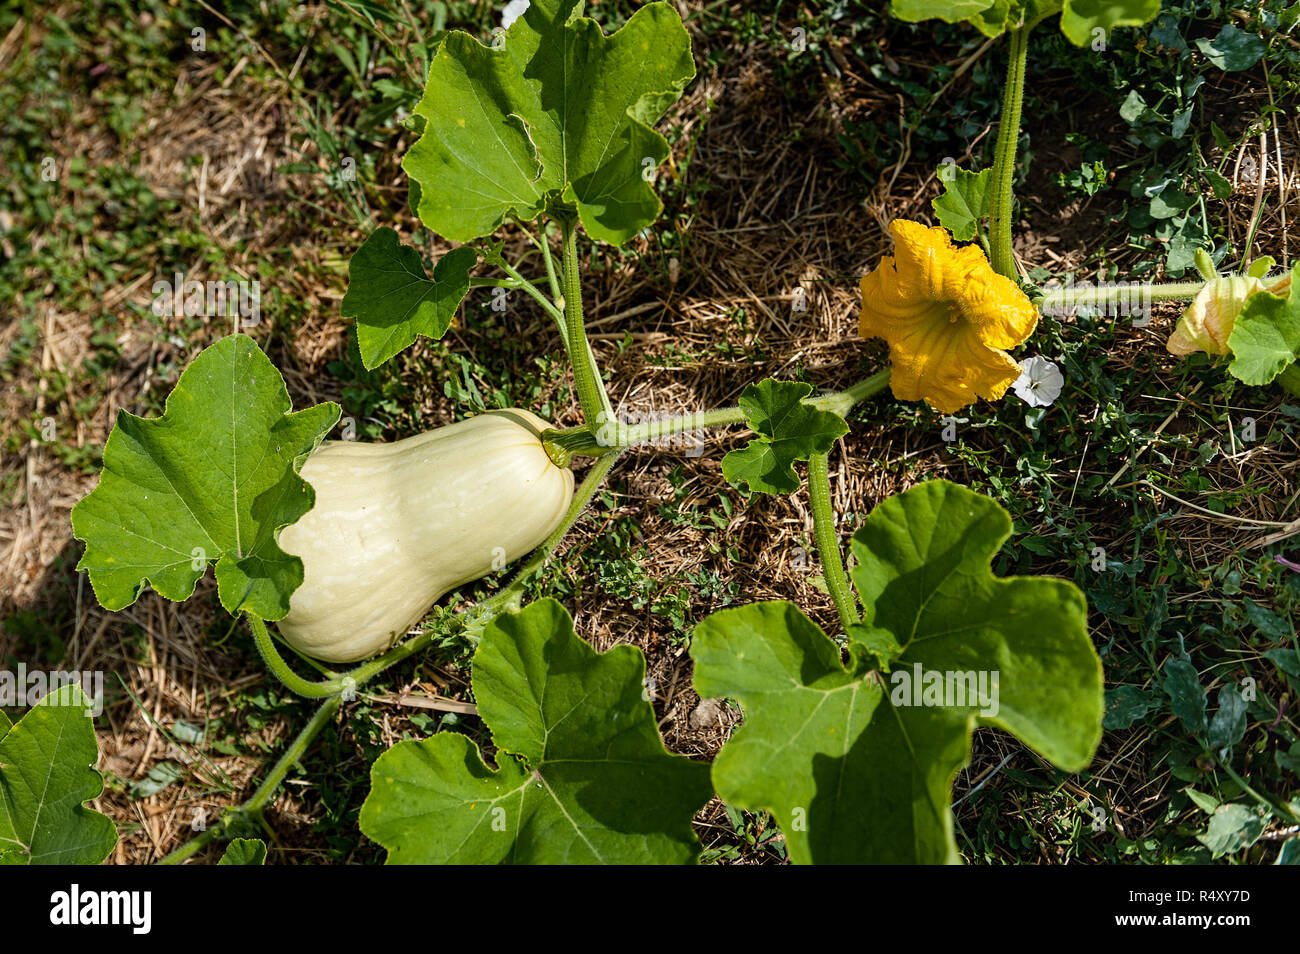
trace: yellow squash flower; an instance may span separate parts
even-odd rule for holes
[[[877,269],[861,279],[862,305],[859,328],[863,337],[883,337],[889,344],[892,367],[891,390],[901,400],[924,400],[941,413],[952,413],[980,398],[1000,399],[1021,374],[1021,367],[1006,351],[1023,343],[1037,326],[1038,312],[1014,282],[996,273],[978,246],[954,247],[947,230],[900,219],[890,223],[896,254],[884,257]]]
[[[1229,353],[1228,340],[1235,325],[1235,320],[1252,296],[1261,291],[1284,295],[1289,289],[1291,276],[1287,276],[1267,284],[1257,277],[1245,276],[1218,277],[1207,282],[1180,318],[1166,345],[1168,352],[1181,356],[1201,351],[1211,355],[1225,355]]]

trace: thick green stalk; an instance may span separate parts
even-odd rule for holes
[[[289,666],[275,647],[264,621],[255,615],[247,614],[254,637],[255,644],[264,661],[273,674],[289,689],[296,694],[310,698],[326,698],[337,695],[345,689],[341,680],[330,680],[318,682],[309,681],[296,674]]]
[[[990,234],[991,264],[997,273],[1018,281],[1019,275],[1015,262],[1012,243],[1013,180],[1022,110],[1027,52],[1027,41],[1031,26],[1026,23],[1011,32],[1009,59],[990,187]]]
[[[844,418],[858,404],[884,390],[888,385],[892,371],[888,368],[871,376],[843,391],[821,396],[807,398],[807,402],[821,410],[832,412]]]
[[[251,797],[236,809],[206,829],[193,839],[160,860],[159,865],[177,865],[191,857],[213,840],[224,836],[237,818],[255,819],[260,820],[262,812],[277,788],[295,764],[301,759],[316,736],[331,720],[341,702],[341,696],[335,695],[323,701],[310,721],[299,733],[290,746],[282,755]]]
[[[835,524],[835,514],[830,495],[828,460],[828,454],[814,454],[809,459],[809,488],[811,508],[814,520],[814,535],[825,581],[846,634],[852,624],[859,622],[858,607],[844,567]]]
[[[601,427],[580,427],[543,431],[543,442],[570,456],[602,456],[613,449],[619,450],[683,433],[716,428],[746,422],[745,410],[737,406],[715,410],[689,413],[635,425],[623,425],[616,421]],[[805,401],[821,410],[828,411],[844,416],[856,405],[883,390],[888,384],[890,373],[888,368],[841,392],[809,398]]]
[[[1194,299],[1205,286],[1205,281],[1154,284],[1137,288],[1128,283],[1103,284],[1094,287],[1086,286],[1071,286],[1055,289],[1045,294],[1037,303],[1040,310],[1046,313],[1050,310],[1083,306],[1098,306],[1122,301],[1131,305],[1140,299],[1151,302]]]
[[[561,223],[563,234],[563,289],[566,336],[570,360],[574,370],[575,384],[586,424],[598,426],[601,422],[615,418],[591,352],[585,329],[577,248],[577,222],[572,219],[563,219]]]

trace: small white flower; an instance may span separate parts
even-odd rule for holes
[[[1012,386],[1015,394],[1032,407],[1045,407],[1051,405],[1061,394],[1064,383],[1064,377],[1057,365],[1041,356],[1033,356],[1021,362],[1021,375]]]
[[[501,16],[501,24],[503,28],[507,29],[526,12],[530,4],[530,0],[509,0],[502,11]]]

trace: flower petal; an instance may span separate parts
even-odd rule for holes
[[[1038,312],[1017,285],[994,271],[978,246],[955,247],[947,230],[898,219],[889,224],[895,244],[894,256],[884,256],[878,268],[861,280],[863,304],[859,325],[863,337],[882,336],[890,345],[893,368],[891,388],[903,400],[925,400],[944,413],[951,413],[981,397],[1000,398],[1019,376],[1021,367],[1002,349],[1019,346],[1036,328]]]
[[[1166,345],[1168,352],[1178,355],[1186,355],[1200,350],[1212,355],[1228,354],[1228,339],[1234,327],[1236,318],[1252,295],[1265,288],[1264,283],[1254,277],[1228,276],[1210,280],[1200,291],[1180,318]]]
[[[973,327],[960,322],[917,323],[890,341],[892,370],[891,389],[895,396],[903,400],[924,400],[941,413],[952,413],[982,397],[997,400],[1022,373],[1019,364],[1004,352],[986,347]]]

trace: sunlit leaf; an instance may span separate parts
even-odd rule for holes
[[[516,613],[498,616],[486,628],[473,662],[473,686],[480,715],[491,731],[497,768],[486,765],[476,744],[460,733],[444,732],[419,742],[400,742],[374,762],[370,792],[360,814],[362,832],[388,849],[388,863],[642,864],[692,862],[700,850],[690,822],[694,813],[709,797],[708,766],[666,752],[644,686],[644,656],[626,644],[599,654],[575,635],[570,615],[559,603],[545,598]]]
[[[649,179],[668,153],[667,141],[651,128],[694,75],[689,38],[674,7],[661,1],[639,8],[619,31],[606,37],[595,21],[577,15],[582,5],[576,0],[535,0],[492,48],[463,32],[449,33],[432,63],[425,92],[414,112],[428,121],[423,134],[406,155],[402,166],[419,185],[418,213],[427,226],[452,240],[467,241],[492,233],[509,213],[530,220],[544,211],[574,210],[590,236],[618,246],[655,220],[662,207]]]
[[[162,417],[148,420],[121,410],[105,447],[103,469],[98,486],[72,509],[73,534],[87,546],[77,568],[87,570],[98,602],[113,611],[134,603],[147,584],[169,600],[188,599],[209,564],[214,562],[219,598],[228,612],[250,611],[270,621],[287,615],[290,595],[303,582],[302,562],[278,548],[277,531],[301,517],[314,503],[314,492],[298,475],[298,466],[339,419],[340,408],[330,402],[294,412],[282,377],[251,337],[233,334],[204,349],[185,370],[168,397]]]
[[[0,865],[47,864],[70,865],[96,865],[104,860],[117,842],[115,824],[105,815],[85,807],[84,803],[100,795],[104,782],[94,767],[99,753],[87,698],[75,684],[52,691],[5,732],[0,732]]]

